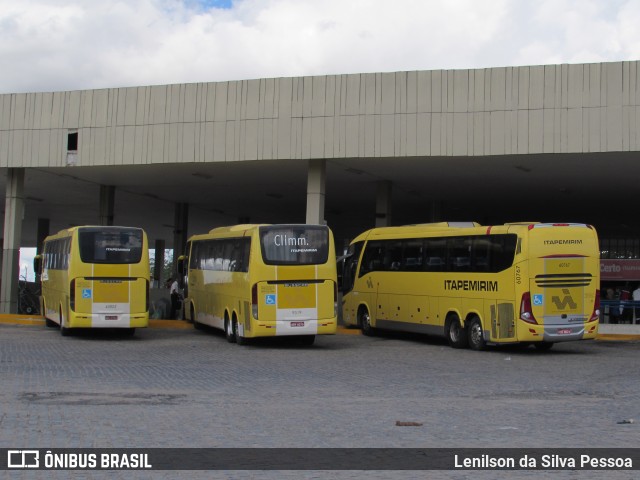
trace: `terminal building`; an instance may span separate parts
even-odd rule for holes
[[[371,227],[437,221],[474,221],[488,225],[516,221],[574,222],[593,224],[599,232],[604,281],[640,282],[640,160],[640,62],[627,62],[353,74],[134,87],[0,95],[0,187],[5,197],[0,308],[6,313],[16,311],[19,248],[39,246],[46,235],[74,225],[126,225],[144,227],[160,258],[165,248],[180,252],[189,236],[219,226],[240,223],[325,223],[333,229],[339,252],[355,235]]]

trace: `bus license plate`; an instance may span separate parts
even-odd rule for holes
[[[105,318],[105,320],[118,320],[118,316],[116,315],[106,315]]]
[[[290,323],[291,327],[303,327],[305,326],[305,322],[295,321],[297,322],[292,322]]]
[[[572,330],[570,329],[558,329],[557,333],[560,334],[571,334],[572,332]]]

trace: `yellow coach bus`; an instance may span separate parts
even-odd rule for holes
[[[204,324],[224,330],[228,341],[243,344],[252,337],[295,336],[303,343],[312,344],[317,334],[335,334],[337,327],[337,288],[335,250],[332,233],[328,227],[320,225],[238,225],[213,229],[207,234],[193,236],[188,240],[186,255],[179,259],[179,272],[186,276],[184,309],[186,318],[197,328]]]
[[[149,318],[149,280],[150,274],[148,244],[145,232],[139,228],[108,226],[83,226],[66,229],[46,238],[43,245],[43,254],[35,257],[35,272],[40,272],[41,284],[41,310],[49,327],[60,326],[61,335],[67,335],[75,328],[122,328],[132,335],[138,327],[147,327]]]
[[[365,334],[373,334],[377,328],[444,336],[453,348],[484,349],[488,344],[531,343],[541,350],[549,349],[554,343],[595,338],[598,330],[600,301],[599,254],[597,234],[591,226],[580,224],[527,223],[485,227],[472,222],[443,223],[379,228],[367,231],[353,240],[344,264],[342,289],[343,317],[346,324],[360,327]]]

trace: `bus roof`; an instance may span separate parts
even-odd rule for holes
[[[92,228],[117,229],[129,229],[142,230],[143,234],[145,231],[141,227],[126,226],[104,225],[79,225],[60,230],[56,233],[51,234],[46,237],[45,241],[50,238],[61,236],[65,236],[72,235],[76,231],[83,228]]]
[[[531,222],[512,222],[501,225],[487,226],[483,226],[475,222],[439,222],[435,223],[416,224],[392,227],[379,227],[368,230],[362,233],[352,240],[352,242],[361,241],[373,238],[401,238],[408,235],[427,236],[434,233],[450,233],[453,235],[472,235],[528,231],[535,228],[564,227],[593,228],[589,225],[581,223],[553,223]]]

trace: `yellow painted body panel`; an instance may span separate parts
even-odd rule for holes
[[[577,339],[591,339],[597,337],[598,321],[592,321],[600,283],[598,242],[595,229],[584,225],[513,224],[490,227],[448,227],[442,224],[372,229],[353,240],[352,247],[358,245],[357,272],[351,289],[344,292],[342,304],[344,324],[358,326],[363,312],[368,313],[371,327],[447,336],[445,323],[449,315],[457,315],[463,328],[475,317],[480,320],[487,343],[553,342]],[[511,264],[500,271],[456,271],[449,267],[444,271],[423,271],[427,266],[416,269],[421,271],[396,271],[392,268],[370,271],[364,264],[365,250],[371,242],[399,241],[413,239],[472,237],[485,238],[497,234],[517,235],[517,246]],[[530,294],[533,314],[537,323],[527,323],[519,318],[524,293]]]

